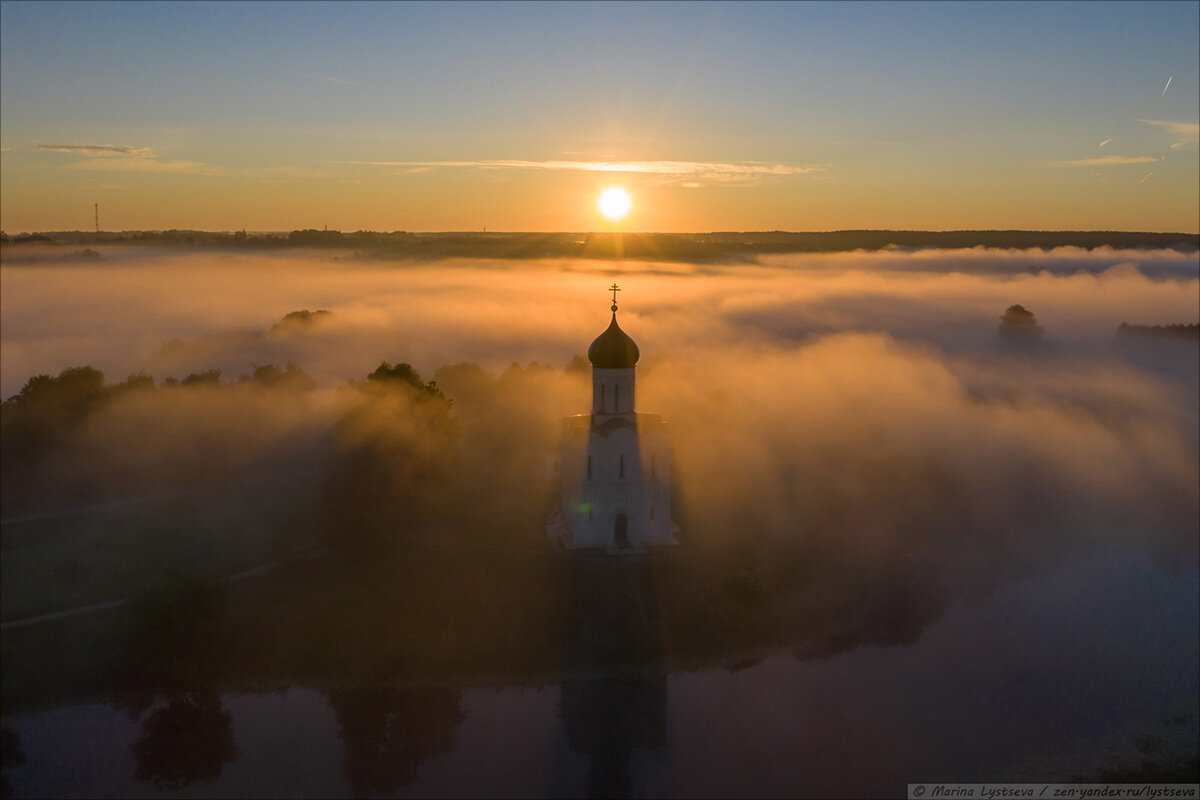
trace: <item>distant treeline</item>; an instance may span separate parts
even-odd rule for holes
[[[1191,340],[1200,340],[1200,324],[1194,324],[1142,325],[1132,325],[1123,321],[1118,328],[1117,335],[1122,338],[1131,337],[1145,337],[1168,338]]]
[[[0,233],[0,244],[132,244],[245,249],[274,249],[294,247],[321,247],[350,249],[367,258],[430,258],[463,257],[500,258],[627,258],[700,261],[748,258],[761,253],[804,252],[836,252],[898,248],[1049,248],[1069,246],[1091,249],[1106,246],[1121,249],[1174,249],[1190,253],[1200,249],[1200,234],[1105,231],[913,231],[857,230],[822,232],[723,232],[688,234],[644,233],[428,233],[320,230],[310,229],[281,233],[216,232],[189,230],[101,232],[62,231],[10,236]]]

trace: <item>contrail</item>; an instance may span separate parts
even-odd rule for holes
[[[1104,146],[1113,140],[1111,137],[1099,143],[1099,147],[1103,147]]]
[[[1148,178],[1152,176],[1152,172],[1145,174],[1145,176],[1138,182],[1141,183],[1145,183]]]
[[[1170,85],[1170,84],[1173,79],[1173,75],[1168,78],[1168,81],[1164,87],[1161,97],[1165,97],[1165,94]]]

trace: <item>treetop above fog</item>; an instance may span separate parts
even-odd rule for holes
[[[1004,314],[1000,318],[1003,323],[1017,325],[1032,326],[1036,326],[1037,322],[1034,314],[1021,305],[1017,304],[1007,308]]]

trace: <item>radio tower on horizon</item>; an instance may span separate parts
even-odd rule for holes
[[[94,203],[95,223],[95,232],[98,238],[99,232],[98,209],[98,203]]]

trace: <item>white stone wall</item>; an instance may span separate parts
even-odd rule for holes
[[[563,511],[568,530],[562,543],[569,548],[601,548],[618,549],[615,537],[617,515],[626,514],[629,550],[639,550],[648,545],[675,543],[671,534],[670,503],[671,464],[669,438],[666,427],[656,415],[624,415],[632,425],[614,427],[606,435],[592,428],[594,423],[601,428],[616,415],[596,415],[573,416],[564,421],[561,461]]]
[[[605,369],[593,368],[593,396],[592,413],[600,415],[631,414],[636,410],[635,385],[635,368],[621,369]]]
[[[670,438],[664,424],[647,425],[639,433],[646,514],[647,544],[656,545],[674,544],[671,516],[671,461]]]

